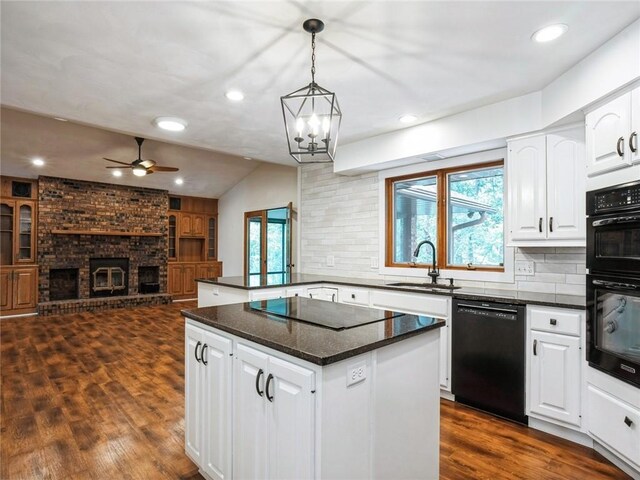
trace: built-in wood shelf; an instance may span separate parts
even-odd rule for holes
[[[164,234],[153,232],[145,232],[123,231],[112,231],[90,230],[52,230],[52,234],[57,235],[83,235],[106,236],[124,236],[147,237],[160,237]]]

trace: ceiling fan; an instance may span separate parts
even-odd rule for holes
[[[134,137],[138,145],[138,158],[130,163],[123,162],[103,157],[102,159],[122,165],[122,167],[108,166],[106,168],[110,169],[131,168],[134,175],[141,177],[156,172],[175,172],[179,170],[179,168],[173,167],[166,167],[157,165],[155,161],[150,159],[142,160],[141,155],[141,146],[145,139],[140,137]]]

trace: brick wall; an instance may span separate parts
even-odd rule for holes
[[[371,269],[371,257],[379,257],[379,209],[384,208],[379,199],[379,182],[377,172],[353,176],[341,176],[333,173],[331,163],[301,166],[300,232],[301,238],[300,272],[361,278],[382,278],[377,269]],[[466,281],[456,281],[457,284],[475,287],[510,289],[576,295],[585,295],[585,267],[586,255],[585,248],[518,248],[515,253],[515,260],[533,260],[535,264],[535,274],[531,276],[515,276],[514,283],[505,283]],[[327,256],[334,256],[335,267],[327,267]],[[416,281],[416,277],[394,277],[388,279]]]
[[[129,257],[129,295],[138,294],[138,266],[158,266],[160,271],[160,292],[166,292],[167,280],[167,229],[168,191],[49,177],[40,177],[38,187],[38,230],[39,302],[49,302],[49,273],[51,268],[79,268],[79,298],[89,298],[89,258]],[[82,230],[131,231],[153,233],[162,233],[161,237],[133,237],[86,235],[54,235],[51,230]]]

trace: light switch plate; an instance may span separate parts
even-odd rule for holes
[[[371,268],[374,269],[378,269],[379,267],[379,261],[378,257],[371,257]]]
[[[364,381],[366,378],[366,363],[361,361],[360,363],[349,366],[347,372],[347,387],[360,382]]]
[[[335,267],[335,259],[333,255],[327,255],[326,260],[327,267]]]
[[[515,275],[534,275],[534,261],[515,261]]]

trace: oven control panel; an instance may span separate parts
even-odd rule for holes
[[[594,213],[617,210],[640,209],[640,184],[633,184],[610,189],[603,191],[593,193],[594,207]]]

